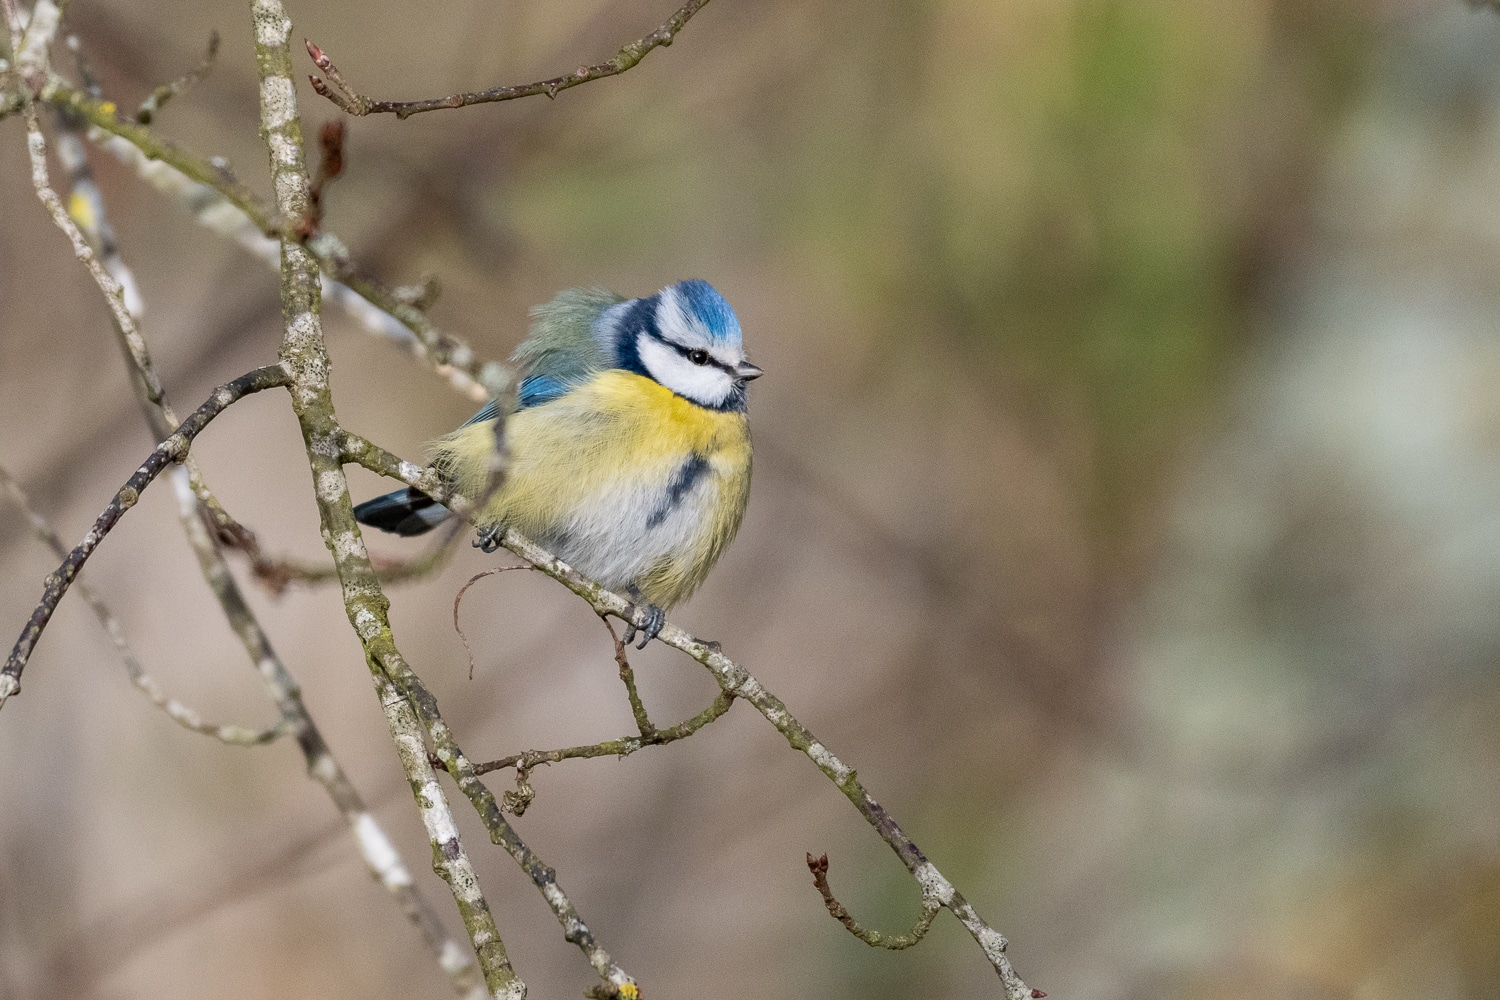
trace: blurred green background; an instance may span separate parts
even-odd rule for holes
[[[631,73],[543,100],[350,123],[347,176],[328,192],[328,220],[367,271],[393,284],[442,279],[433,320],[498,358],[524,337],[527,307],[568,286],[597,283],[637,296],[682,277],[707,277],[735,304],[764,377],[751,391],[757,474],[745,530],[700,595],[673,618],[723,642],[835,750],[1011,944],[1018,971],[1053,997],[1128,1000],[1500,998],[1500,362],[1500,17],[1453,0],[718,0]],[[448,985],[376,885],[292,745],[237,751],[181,732],[132,692],[95,624],[74,601],[49,630],[0,729],[0,998],[440,997]],[[867,950],[826,916],[801,856],[829,852],[834,890],[867,925],[902,931],[919,910],[913,883],[832,787],[743,705],[687,745],[537,771],[538,799],[519,825],[614,955],[655,997],[995,997],[998,982],[955,920],[904,954]],[[20,121],[0,121],[0,457],[74,538],[148,449],[98,295],[29,191]],[[393,590],[396,634],[474,757],[615,737],[632,726],[603,631],[556,585],[504,576],[471,590],[463,615],[479,659],[474,681],[450,621],[453,593],[487,559],[466,549],[438,579]],[[352,84],[378,97],[409,98],[549,76],[603,56],[661,21],[671,4],[401,3],[290,4],[296,30],[329,50]],[[279,338],[275,276],[96,151],[94,164],[147,302],[146,332],[178,406],[273,355]],[[225,37],[214,75],[159,116],[158,130],[265,187],[247,11],[239,4],[73,0],[67,14],[109,95],[127,109],[196,61],[212,27]],[[195,570],[166,489],[149,493],[88,568],[164,686],[212,717],[264,722],[271,712]],[[445,915],[447,903],[335,593],[252,594],[328,738]],[[269,394],[234,409],[197,449],[220,495],[274,550],[323,558],[294,422]],[[347,426],[413,458],[472,408],[423,367],[330,311],[336,402]],[[525,879],[463,819],[502,931],[534,998],[577,996],[592,978]],[[20,629],[51,560],[10,512],[0,513],[0,620]],[[696,666],[657,648],[636,658],[643,691],[659,722],[697,711],[714,690]],[[336,110],[302,87],[308,131]],[[420,547],[380,537],[375,552],[406,555]],[[358,497],[383,488],[355,472]]]

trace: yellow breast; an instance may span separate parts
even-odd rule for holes
[[[652,603],[671,607],[696,588],[738,529],[749,493],[751,446],[745,414],[711,410],[684,399],[649,378],[618,370],[605,372],[558,399],[510,414],[506,427],[510,458],[506,484],[485,510],[485,520],[504,523],[552,547],[561,558],[610,587],[638,586]],[[473,495],[483,489],[493,442],[492,423],[468,425],[435,444],[436,460],[460,491]]]

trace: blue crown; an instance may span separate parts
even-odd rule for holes
[[[726,344],[739,345],[742,341],[741,329],[734,311],[722,295],[707,282],[699,279],[690,279],[676,282],[672,287],[677,293],[690,317],[696,319],[715,342]]]

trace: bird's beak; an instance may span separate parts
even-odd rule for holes
[[[742,381],[747,381],[755,379],[764,374],[764,371],[758,366],[748,361],[743,361],[734,366],[732,372],[735,378]]]

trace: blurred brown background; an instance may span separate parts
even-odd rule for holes
[[[1500,211],[1500,19],[1452,0],[719,0],[629,75],[542,100],[351,123],[348,176],[329,192],[329,219],[366,269],[394,284],[440,275],[437,322],[499,358],[525,335],[526,307],[578,283],[643,295],[681,276],[708,277],[735,304],[765,378],[751,392],[757,475],[745,531],[679,622],[722,641],[840,755],[999,929],[1024,977],[1057,998],[1500,998]],[[0,721],[0,998],[447,997],[448,985],[377,886],[292,745],[236,750],[181,731],[134,692],[82,603],[68,599]],[[867,924],[900,931],[918,912],[915,886],[837,791],[742,705],[688,744],[537,772],[538,799],[520,824],[604,942],[654,997],[991,997],[998,985],[968,936],[946,915],[921,947],[898,955],[865,949],[826,916],[801,861],[806,850],[831,854],[833,888]],[[73,539],[149,448],[97,293],[29,191],[20,121],[0,124],[0,456]],[[449,616],[455,590],[488,560],[467,548],[440,578],[393,591],[396,635],[475,757],[618,736],[632,727],[603,632],[578,602],[547,580],[509,574],[477,585],[463,608],[479,660],[472,682]],[[671,3],[292,4],[296,24],[375,97],[417,97],[561,73],[650,30]],[[146,331],[178,405],[275,354],[275,275],[97,153],[95,165],[147,303]],[[211,27],[225,35],[219,67],[158,119],[161,132],[266,184],[244,5],[74,0],[68,13],[111,97],[127,108],[197,60]],[[88,568],[163,684],[210,716],[255,724],[272,714],[180,538],[169,488],[154,489]],[[441,911],[450,911],[335,593],[266,596],[253,597],[325,731]],[[297,431],[283,399],[267,393],[215,423],[197,451],[219,493],[276,551],[323,557]],[[411,457],[472,409],[426,369],[329,311],[337,403],[346,425]],[[592,977],[523,876],[464,819],[502,930],[533,998],[576,997]],[[0,622],[17,632],[53,562],[8,510],[0,514]],[[714,689],[697,665],[658,647],[635,657],[644,694],[661,722],[697,711]],[[303,87],[310,126],[336,113]],[[355,471],[359,497],[385,488]],[[381,536],[377,553],[419,550]]]

